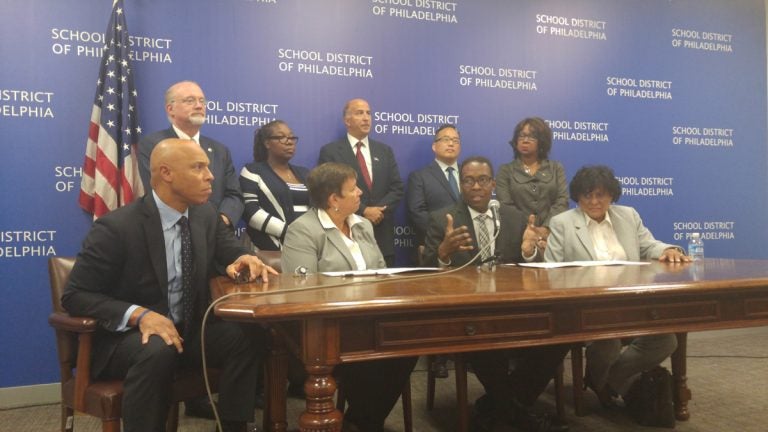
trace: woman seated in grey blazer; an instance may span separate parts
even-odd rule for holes
[[[281,257],[283,272],[290,272],[298,270],[304,273],[385,268],[385,262],[376,242],[371,222],[355,214],[358,209],[362,192],[357,186],[355,169],[343,164],[330,162],[322,164],[310,171],[307,180],[311,208],[289,226],[285,238]],[[348,407],[344,419],[344,431],[382,431],[386,418],[396,402],[418,358],[402,358],[345,364],[337,367],[335,373],[339,377],[348,401]]]
[[[544,256],[546,262],[558,262],[588,260],[623,260],[636,261],[648,259],[677,263],[691,261],[679,247],[656,240],[648,229],[644,226],[638,213],[631,207],[615,205],[621,194],[621,187],[612,170],[605,166],[586,166],[577,171],[570,184],[570,198],[577,203],[578,207],[555,216],[550,221],[550,231]],[[667,334],[633,338],[629,344],[623,347],[620,339],[596,341],[587,344],[587,385],[595,391],[604,407],[612,408],[620,404],[618,395],[625,396],[630,386],[640,373],[656,366],[669,356],[677,348],[676,336]]]

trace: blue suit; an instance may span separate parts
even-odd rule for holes
[[[412,172],[408,179],[406,198],[408,217],[415,229],[418,244],[424,244],[424,237],[428,229],[430,213],[431,212],[456,204],[457,200],[453,195],[445,173],[434,159],[429,165],[417,171]]]
[[[201,134],[199,138],[201,146],[209,157],[210,163],[209,169],[215,177],[212,183],[212,193],[209,200],[217,209],[219,213],[226,215],[233,225],[237,224],[243,214],[244,206],[237,173],[234,167],[229,149],[220,142]],[[139,171],[145,191],[151,190],[150,179],[150,156],[153,149],[160,141],[170,138],[179,138],[172,127],[143,137],[139,143]]]

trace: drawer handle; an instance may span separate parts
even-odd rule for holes
[[[659,313],[656,309],[652,309],[650,312],[650,315],[651,319],[656,320],[660,318],[660,314]]]
[[[474,326],[472,325],[466,325],[464,329],[467,336],[473,336],[476,334],[476,330]]]

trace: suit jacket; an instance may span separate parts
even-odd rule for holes
[[[222,143],[201,134],[199,138],[201,147],[206,151],[210,161],[209,169],[215,177],[212,183],[212,193],[209,200],[218,210],[218,212],[227,216],[233,226],[237,224],[243,213],[244,206],[237,173],[234,167],[229,149]],[[170,138],[179,138],[172,126],[170,128],[153,133],[142,138],[139,143],[139,171],[145,191],[151,190],[150,179],[151,175],[150,166],[150,156],[153,149],[160,141]]]
[[[168,281],[164,239],[159,212],[152,193],[147,193],[144,197],[126,206],[109,213],[96,221],[87,236],[78,255],[62,299],[63,306],[71,314],[77,316],[89,316],[97,318],[103,328],[96,335],[93,359],[93,374],[98,375],[111,357],[116,343],[115,333],[128,308],[134,304],[142,306],[164,315],[168,315]],[[194,301],[196,322],[186,324],[198,327],[204,310],[210,300],[208,280],[216,274],[215,264],[228,265],[238,257],[249,252],[223,222],[214,208],[207,204],[189,207],[189,221],[194,254],[193,260],[194,272],[193,278],[195,297]]]
[[[318,163],[331,162],[343,163],[354,168],[357,173],[357,185],[363,192],[358,214],[362,215],[367,206],[387,206],[383,221],[374,227],[374,233],[381,252],[385,256],[394,255],[394,219],[395,211],[403,195],[403,184],[399,172],[396,160],[390,147],[369,137],[372,171],[372,189],[368,188],[361,173],[357,159],[347,138],[327,144],[321,148]]]
[[[434,159],[429,165],[417,171],[412,172],[408,179],[406,198],[409,219],[416,231],[418,245],[424,244],[424,239],[429,223],[430,212],[445,208],[456,203],[445,173]]]
[[[462,201],[453,206],[431,213],[429,226],[425,240],[425,246],[424,259],[425,265],[438,266],[438,248],[444,237],[446,224],[446,214],[450,213],[453,217],[453,227],[457,228],[464,225],[469,228],[475,247],[473,251],[459,251],[451,255],[451,266],[458,267],[472,260],[479,251],[478,242],[470,212],[466,204]],[[514,207],[502,204],[499,210],[500,231],[495,243],[495,253],[499,256],[499,260],[506,263],[523,261],[521,249],[522,238],[527,222],[527,216]]]
[[[281,257],[282,269],[286,272],[291,272],[302,265],[310,273],[333,271],[341,271],[357,269],[356,263],[337,228],[325,229],[320,222],[317,209],[313,208],[295,220],[288,228],[283,246]],[[359,245],[368,269],[386,268],[383,256],[376,244],[371,222],[364,218],[356,216],[362,221],[352,226],[353,235]]]
[[[591,236],[585,222],[585,213],[579,208],[575,208],[555,216],[550,221],[550,232],[544,257],[546,262],[557,262],[591,260],[597,259]],[[616,205],[611,205],[608,211],[617,239],[625,251],[629,261],[638,261],[642,259],[656,259],[661,256],[664,250],[676,246],[664,243],[655,239],[652,234],[644,225],[637,211],[631,207]]]

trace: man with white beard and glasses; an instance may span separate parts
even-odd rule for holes
[[[222,220],[232,228],[242,216],[244,206],[237,172],[235,171],[229,149],[223,144],[200,133],[200,129],[205,122],[206,110],[206,101],[204,93],[198,84],[192,81],[180,81],[169,87],[165,94],[165,109],[171,127],[143,137],[139,143],[139,171],[145,191],[151,188],[149,183],[150,175],[149,158],[152,151],[159,142],[168,138],[192,139],[202,146],[210,161],[210,169],[214,177],[212,185],[214,190],[208,200],[217,208]]]

